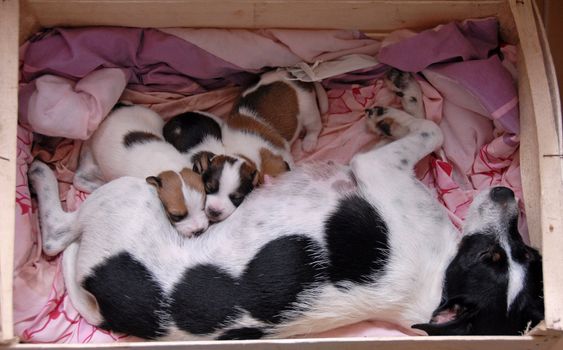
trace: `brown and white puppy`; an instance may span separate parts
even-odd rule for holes
[[[163,139],[162,130],[164,122],[158,114],[147,108],[139,106],[118,105],[106,118],[84,146],[82,152],[79,167],[74,179],[76,187],[87,192],[91,192],[106,182],[125,176],[131,176],[146,179],[150,183],[157,187],[159,196],[170,220],[180,233],[187,236],[199,234],[207,229],[208,221],[204,212],[205,194],[201,177],[192,170],[192,162]]]
[[[247,160],[242,157],[233,157],[222,154],[216,155],[210,152],[202,151],[195,154],[192,159],[194,162],[194,170],[200,174],[202,179],[206,195],[205,212],[210,221],[215,222],[221,221],[230,216],[243,201],[246,196],[258,185],[261,179],[260,174],[253,162]]]
[[[174,225],[178,232],[183,233],[188,236],[193,235],[197,236],[204,232],[208,227],[209,221],[205,213],[202,209],[205,205],[206,199],[206,194],[201,176],[190,169],[184,168],[180,172],[170,171],[165,171],[156,176],[151,176],[146,178],[146,182],[156,187],[158,196],[171,223]]]
[[[265,175],[276,176],[285,171],[294,162],[290,153],[290,145],[305,131],[302,147],[304,151],[311,152],[316,146],[319,134],[322,128],[321,113],[325,113],[328,109],[328,100],[325,91],[319,83],[307,83],[291,79],[287,71],[269,71],[262,75],[259,82],[255,85],[244,91],[233,111],[226,121],[226,125],[232,133],[223,133],[223,139],[226,147],[232,152],[243,154],[254,161]],[[256,136],[252,140],[242,137],[236,133]],[[284,165],[280,158],[289,165]]]

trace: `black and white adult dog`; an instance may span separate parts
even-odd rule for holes
[[[65,250],[63,260],[65,281],[72,303],[88,321],[103,328],[151,339],[232,339],[277,338],[322,331],[368,319],[377,319],[424,330],[431,334],[518,334],[543,319],[541,258],[538,252],[524,244],[517,230],[517,202],[509,188],[497,187],[481,192],[472,203],[461,238],[434,197],[414,176],[413,165],[442,144],[442,133],[436,124],[392,108],[377,107],[369,111],[368,123],[388,136],[407,129],[403,137],[382,147],[355,156],[349,167],[323,163],[305,165],[283,175],[272,184],[255,190],[228,219],[210,227],[205,235],[192,239],[182,238],[165,218],[154,188],[141,179],[121,178],[98,189],[81,205],[74,227],[82,236]],[[51,171],[43,163],[33,162],[29,174],[41,201],[58,194]]]

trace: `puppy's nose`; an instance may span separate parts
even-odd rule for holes
[[[216,218],[220,216],[222,213],[221,211],[213,209],[214,208],[209,208],[207,211],[208,216],[212,218]]]
[[[491,190],[490,195],[491,199],[495,202],[501,204],[514,199],[514,192],[510,189],[506,187],[496,187]]]

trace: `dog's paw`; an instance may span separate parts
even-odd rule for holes
[[[408,89],[410,84],[415,80],[412,78],[410,73],[404,72],[394,68],[391,68],[387,73],[385,77],[385,81],[388,88],[395,92],[399,97],[403,97],[404,91]]]
[[[408,128],[406,125],[409,116],[404,112],[391,107],[386,107],[376,106],[365,111],[367,116],[366,123],[369,130],[377,135],[389,138],[399,138],[408,133]]]
[[[34,176],[41,176],[44,174],[44,170],[49,168],[48,167],[45,163],[44,163],[38,160],[34,160],[31,164],[28,170],[28,174],[30,177]]]
[[[28,175],[29,179],[32,183],[45,179],[49,172],[51,171],[49,167],[44,163],[38,160],[34,160],[36,161],[33,161],[28,170]]]
[[[422,97],[422,92],[419,84],[410,73],[405,72],[395,69],[390,69],[386,75],[385,79],[385,83],[388,88],[401,98],[403,109],[408,113],[418,118],[424,118],[425,115]]]
[[[315,150],[317,143],[317,139],[315,138],[311,138],[305,137],[302,142],[302,148],[304,152],[309,153],[313,152]]]

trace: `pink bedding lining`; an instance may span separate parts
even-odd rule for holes
[[[15,325],[17,334],[26,342],[47,343],[56,342],[73,343],[129,341],[134,339],[101,330],[86,323],[75,310],[66,295],[60,267],[60,257],[49,259],[42,255],[36,205],[30,198],[26,173],[28,165],[35,156],[54,166],[61,186],[61,199],[68,210],[75,210],[88,195],[78,191],[71,185],[73,173],[76,168],[81,141],[57,138],[39,138],[32,144],[33,136],[27,115],[21,115],[18,131],[18,158],[15,273],[14,299]],[[463,101],[473,101],[476,97],[457,85],[456,96],[445,96],[442,90],[438,91],[420,76],[427,117],[439,122],[447,138],[441,153],[423,160],[417,167],[417,174],[436,194],[450,214],[453,222],[459,226],[475,191],[486,186],[502,184],[514,189],[518,198],[522,198],[520,181],[518,155],[518,137],[490,119],[490,113],[483,109],[476,111],[467,108]],[[374,137],[364,127],[364,109],[376,105],[399,105],[396,97],[385,88],[381,80],[372,80],[371,76],[362,85],[347,83],[328,90],[330,106],[328,115],[323,116],[323,129],[317,149],[311,154],[303,154],[298,140],[292,149],[297,162],[319,159],[329,159],[346,164],[353,154],[370,144]],[[145,91],[130,85],[119,98],[148,106],[167,118],[183,111],[199,109],[210,111],[222,116],[226,115],[240,90],[234,86],[225,85],[221,88],[190,94],[167,91]],[[107,107],[113,105],[112,98],[100,98],[91,91],[103,91],[97,87],[61,77],[67,80],[63,95],[55,95],[65,106],[62,110],[73,111],[66,99],[86,99],[86,105],[94,107],[93,111],[87,111],[85,119],[67,121],[69,129],[80,130],[78,135],[88,135],[93,130],[90,118],[105,115]],[[312,336],[317,337],[346,336],[397,336],[414,335],[411,331],[373,320]],[[380,44],[374,41],[366,45],[365,39],[355,33],[329,31],[311,36],[315,40],[324,35],[326,39],[342,36],[346,42],[332,51],[348,52],[350,46],[363,50],[367,47],[379,49]],[[303,32],[282,31],[278,36],[288,37],[306,47],[308,42],[301,40]],[[244,61],[243,57],[237,56],[231,61],[251,69],[257,69],[260,63]],[[179,38],[206,34],[202,31],[181,33],[171,29]],[[520,223],[521,232],[527,238],[524,219]],[[228,61],[228,53],[213,52]],[[513,54],[513,47],[506,46],[503,51]],[[403,33],[391,37],[398,43]],[[244,30],[239,37],[250,36]],[[220,32],[213,31],[209,36],[217,36]],[[355,38],[362,43],[348,43]],[[61,120],[50,124],[58,127]],[[291,57],[292,51],[283,57]],[[23,91],[30,85],[22,85]]]

